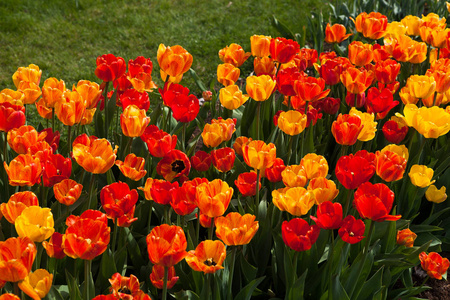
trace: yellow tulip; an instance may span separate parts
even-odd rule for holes
[[[375,115],[373,114],[365,113],[357,110],[356,108],[352,107],[349,114],[357,116],[361,119],[361,123],[363,127],[357,138],[358,140],[363,141],[368,141],[373,139],[377,130],[377,122],[374,121],[375,117]]]
[[[295,187],[291,188],[289,187],[284,188],[272,191],[272,198],[273,204],[277,207],[282,211],[286,211],[291,214],[295,216],[299,216],[306,215],[311,208],[315,202],[314,194],[302,187]]]
[[[43,269],[38,269],[33,272],[29,273],[27,277],[22,281],[18,284],[20,289],[34,300],[39,300],[43,298],[47,295],[51,288],[53,279],[53,274],[50,274],[47,270]]]
[[[237,85],[232,84],[234,85],[229,85],[225,87],[220,90],[219,98],[222,105],[226,108],[230,110],[236,109],[243,105],[249,99],[248,95],[244,95]]]
[[[54,232],[54,221],[52,213],[50,208],[42,208],[38,206],[30,206],[25,208],[20,216],[16,218],[15,227],[19,237],[26,237],[30,238],[33,242],[41,242],[51,237]]]
[[[413,165],[408,175],[409,175],[410,178],[413,185],[423,188],[426,187],[435,182],[435,180],[431,181],[432,178],[434,173],[433,169],[428,167],[424,165]]]
[[[272,78],[271,76],[267,75],[262,75],[260,76],[251,76],[247,77],[246,84],[246,90],[249,96],[256,101],[264,101],[268,99],[272,94],[276,86],[276,82]]]
[[[426,199],[431,202],[438,203],[440,203],[446,200],[447,199],[446,188],[447,187],[443,186],[439,189],[434,185],[431,185],[427,190],[425,193]]]
[[[295,110],[291,110],[286,112],[282,112],[279,116],[278,121],[278,127],[285,133],[292,136],[297,135],[304,131],[306,127],[307,123],[307,115]]]

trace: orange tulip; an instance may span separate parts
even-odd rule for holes
[[[56,103],[60,101],[61,101],[63,92],[66,90],[64,81],[62,80],[58,81],[56,78],[52,77],[47,79],[46,79],[42,88],[42,95],[43,105],[49,108],[54,108]]]
[[[18,88],[21,82],[28,82],[33,83],[37,85],[39,85],[42,73],[42,69],[41,71],[38,65],[31,64],[27,67],[19,67],[15,73],[13,74],[12,78],[15,86]]]
[[[140,179],[146,175],[147,171],[145,169],[144,171],[145,163],[145,159],[140,157],[138,157],[133,153],[129,153],[126,157],[124,162],[119,160],[116,160],[115,164],[117,165],[124,176],[131,179],[135,181],[139,181]]]
[[[1,213],[5,218],[8,222],[14,224],[16,219],[22,212],[26,208],[30,206],[39,206],[38,198],[33,192],[29,191],[22,192],[18,192],[12,195],[9,199],[7,203],[1,203],[0,208]]]
[[[278,126],[280,130],[287,134],[291,136],[297,135],[304,131],[306,127],[307,123],[307,115],[295,110],[291,110],[286,112],[282,111],[278,118]]]
[[[23,101],[24,104],[32,104],[36,102],[36,101],[42,94],[41,90],[39,86],[32,82],[29,82],[21,81],[17,90],[22,92],[24,96]]]
[[[57,201],[64,205],[69,206],[73,204],[78,200],[81,195],[82,190],[83,186],[75,181],[70,179],[65,179],[60,182],[54,185],[53,188],[54,194]]]
[[[349,92],[353,94],[359,94],[365,91],[372,83],[375,77],[372,71],[368,71],[365,69],[359,69],[351,67],[345,70],[344,70],[340,77],[341,82],[343,83],[347,90]]]
[[[193,60],[192,55],[187,52],[184,48],[178,45],[171,47],[167,47],[162,44],[160,44],[157,51],[157,60],[161,69],[164,73],[172,77],[176,77],[182,75],[188,71],[192,64]]]
[[[222,64],[218,65],[217,72],[217,78],[218,82],[219,82],[225,86],[233,85],[239,78],[240,73],[240,69],[229,63],[224,63],[226,64]]]
[[[21,91],[16,91],[9,89],[3,89],[0,93],[0,103],[7,102],[12,103],[10,104],[22,106],[24,105],[25,94]]]
[[[243,156],[243,146],[251,142],[254,139],[243,136],[238,136],[240,137],[237,137],[233,145],[233,148],[238,155]]]
[[[316,153],[311,153],[306,155],[301,159],[300,164],[303,168],[305,171],[307,179],[310,180],[314,178],[321,177],[326,177],[328,173],[328,169],[329,169],[327,161],[323,156],[315,154]]]
[[[400,230],[397,232],[396,243],[399,245],[403,245],[406,247],[413,247],[414,242],[417,237],[417,235],[409,229],[402,229],[404,230]]]
[[[219,57],[222,62],[234,65],[236,67],[240,67],[248,58],[251,54],[250,52],[245,52],[241,46],[237,44],[233,43],[219,51]]]
[[[314,194],[302,187],[288,187],[272,191],[272,200],[274,205],[282,211],[286,211],[292,215],[297,216],[301,216],[307,214],[312,207],[315,203]]]
[[[355,144],[358,137],[363,128],[362,120],[359,116],[346,114],[346,115],[339,114],[337,120],[333,122],[331,130],[333,135],[335,138],[337,143],[343,145],[351,145]]]
[[[243,156],[246,163],[251,167],[255,169],[263,171],[267,168],[272,166],[276,158],[276,146],[272,143],[266,144],[262,141],[258,140],[254,140],[249,143],[242,146]]]
[[[264,101],[268,99],[272,94],[276,86],[276,82],[272,78],[271,76],[267,75],[262,75],[260,76],[251,76],[247,77],[246,82],[246,90],[249,96],[256,101]]]
[[[298,97],[305,101],[315,102],[316,101],[324,98],[330,93],[330,89],[324,90],[325,86],[325,80],[322,78],[318,78],[306,76],[295,81],[294,85],[294,89]]]
[[[246,95],[244,95],[237,85],[232,84],[220,89],[220,93],[219,98],[222,105],[226,108],[230,110],[236,109],[243,105],[250,98]]]
[[[226,249],[224,244],[220,241],[205,240],[198,245],[195,250],[191,250],[186,257],[186,261],[191,268],[196,271],[201,271],[205,273],[205,274],[214,273],[219,270],[224,268],[222,265],[226,257]]]
[[[40,177],[43,170],[39,159],[32,156],[28,154],[20,154],[10,162],[9,167],[5,161],[4,163],[4,167],[8,175],[9,180],[9,184],[13,186],[26,186],[24,185],[32,186],[40,181]]]
[[[134,104],[126,107],[120,117],[120,124],[124,135],[130,137],[137,137],[141,136],[144,132],[147,126],[150,122],[150,117],[146,117],[146,112],[144,109],[140,109]]]
[[[45,106],[45,103],[43,98],[42,97],[39,101],[35,102],[36,108],[38,113],[42,118],[47,119],[51,119],[53,115],[53,113],[52,109]]]
[[[423,22],[420,18],[416,16],[408,15],[401,20],[401,22],[406,28],[407,29],[406,34],[410,36],[413,35],[413,36],[417,36],[420,34],[419,29]]]
[[[35,244],[27,237],[22,238],[18,237],[19,238],[10,238],[0,243],[0,280],[12,282],[17,282],[23,280],[28,275],[31,270],[37,251]]]
[[[0,300],[20,300],[20,298],[19,297],[15,295],[10,293],[5,293],[7,294],[4,294],[0,296]]]
[[[325,30],[325,42],[330,43],[340,43],[348,38],[348,37],[352,35],[353,34],[346,34],[346,27],[340,24],[335,24],[332,26],[328,23]]]
[[[49,292],[51,288],[53,279],[53,274],[50,274],[47,270],[43,269],[38,269],[29,274],[25,279],[18,284],[20,289],[26,294],[34,300],[40,300],[46,296]]]
[[[216,233],[217,237],[222,240],[225,244],[229,246],[244,245],[249,243],[258,230],[259,226],[258,221],[255,221],[256,216],[250,214],[246,214],[242,216],[238,213],[234,212],[230,212],[226,217],[219,217],[215,219]]]
[[[433,94],[435,92],[436,88],[436,83],[435,79],[431,76],[421,75],[411,75],[407,80],[407,85],[409,89],[409,91],[412,97],[417,98],[427,98]]]
[[[255,57],[253,64],[254,64],[254,71],[257,76],[264,75],[274,76],[276,72],[276,69],[275,64],[273,59],[267,56],[263,57]]]
[[[164,285],[163,278],[164,280],[164,267],[160,265],[154,265],[152,268],[152,272],[150,275],[150,280],[155,287],[159,289],[163,289]],[[173,266],[168,269],[168,274],[167,289],[171,289],[179,279],[175,272],[175,268]]]
[[[226,182],[219,179],[212,180],[214,181],[202,183],[196,187],[196,194],[197,204],[201,212],[207,216],[211,218],[222,216],[228,207],[231,200],[233,193],[233,189]]]
[[[219,146],[222,142],[230,140],[233,134],[236,130],[235,128],[236,122],[235,124],[235,119],[227,119],[225,120],[220,117],[217,119],[213,119],[210,124],[206,124],[203,130],[202,135],[203,141],[206,146],[211,147],[215,147]]]
[[[113,150],[111,145],[109,141],[105,139],[100,139],[94,136],[89,137],[85,134],[79,136],[74,140],[73,145],[73,156],[77,163],[81,166],[88,172],[96,174],[106,173],[114,164],[116,157],[117,150],[118,146]]]
[[[7,134],[7,140],[9,145],[16,153],[21,154],[25,154],[28,152],[28,148],[37,143],[44,140],[47,134],[46,132],[38,133],[35,128],[29,125],[23,125],[23,126],[9,130]]]
[[[85,102],[86,109],[93,109],[97,107],[98,102],[99,102],[102,91],[97,83],[86,80],[82,80],[78,81],[77,86],[73,86],[72,90],[77,91],[80,96],[82,97]]]
[[[370,63],[373,59],[373,48],[371,44],[365,44],[359,41],[353,41],[348,47],[348,55],[350,62],[358,67],[364,66]]]
[[[387,17],[377,12],[372,12],[368,14],[364,12],[360,14],[353,21],[355,24],[356,30],[361,33],[367,38],[376,40],[379,39],[385,35],[386,30],[388,22]]]
[[[301,165],[289,165],[291,166],[286,166],[286,167],[281,173],[282,180],[284,184],[288,187],[302,187],[306,185],[308,179],[307,178],[306,172],[303,166]]]
[[[271,37],[269,36],[258,35],[254,35],[250,37],[251,47],[251,53],[252,55],[260,58],[269,56],[270,54],[270,50],[269,52]]]
[[[187,254],[186,250],[187,246],[186,238],[184,232],[181,227],[173,225],[162,224],[162,225],[154,227],[146,239],[149,258],[152,263],[157,265],[161,265],[165,267],[171,267],[180,262]]]
[[[81,120],[86,110],[85,101],[82,97],[76,90],[74,91],[66,90],[62,95],[61,100],[55,103],[55,113],[59,120],[65,125],[72,126],[81,122]]]
[[[408,149],[404,145],[400,146],[393,144],[387,146],[380,151],[376,151],[376,171],[377,175],[385,181],[388,182],[396,181],[402,179],[405,171],[408,158]]]
[[[307,190],[312,192],[314,195],[315,201],[317,205],[327,201],[331,201],[335,199],[339,193],[339,191],[336,187],[336,184],[331,180],[327,179],[324,177],[317,177],[310,180],[308,185]]]

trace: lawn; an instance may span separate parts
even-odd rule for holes
[[[65,80],[67,88],[81,79],[98,81],[94,74],[96,57],[106,53],[112,53],[123,58],[127,61],[141,55],[152,59],[155,65],[154,77],[160,84],[157,67],[156,52],[159,44],[172,45],[180,44],[194,56],[194,62],[192,67],[207,84],[215,78],[216,69],[220,61],[217,56],[218,50],[232,43],[238,43],[250,52],[250,35],[261,34],[275,36],[280,35],[272,26],[271,22],[273,14],[295,32],[300,32],[312,10],[326,9],[322,0],[290,1],[253,0],[249,1],[196,1],[192,0],[182,1],[171,0],[167,1],[95,1],[91,0],[61,1],[4,0],[0,2],[0,64],[0,88],[12,88],[11,76],[18,67],[36,63],[43,71],[42,78],[54,77]],[[253,67],[248,62],[244,67],[243,73],[248,74]]]

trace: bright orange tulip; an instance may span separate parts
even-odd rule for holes
[[[194,270],[199,272],[201,271],[205,273],[205,274],[214,273],[219,270],[224,268],[222,265],[226,257],[226,249],[224,244],[220,241],[205,240],[198,245],[195,250],[191,250],[186,257],[186,261],[190,267]]]
[[[307,214],[312,207],[315,203],[314,194],[302,187],[288,187],[272,191],[272,200],[274,205],[282,211],[286,211],[292,215],[297,216],[301,216]]]
[[[286,166],[286,167],[281,173],[283,183],[288,187],[303,187],[306,185],[308,178],[307,180],[307,175],[305,170],[303,166],[301,165],[289,165],[291,166]]]
[[[77,163],[81,166],[88,172],[96,174],[106,173],[114,164],[116,157],[117,150],[118,146],[113,150],[111,145],[109,141],[105,139],[100,139],[94,136],[89,137],[85,134],[79,136],[74,140],[73,145],[73,156]]]
[[[65,179],[60,182],[54,185],[53,188],[54,194],[57,201],[64,205],[69,206],[73,204],[78,200],[81,195],[82,190],[83,186],[75,181],[70,179]]]
[[[268,57],[270,54],[269,47],[270,49],[270,42],[272,38],[269,36],[258,35],[254,35],[250,37],[251,47],[251,53],[252,55],[260,58],[264,57]]]
[[[157,55],[157,60],[162,71],[166,74],[172,77],[177,77],[187,72],[191,66],[193,61],[192,55],[187,52],[184,48],[178,45],[171,47],[167,47],[161,43],[158,48]]]
[[[83,116],[86,110],[85,101],[82,97],[76,90],[74,91],[66,90],[62,95],[62,99],[55,103],[55,113],[59,120],[65,125],[72,126],[81,122]]]
[[[365,69],[359,69],[350,67],[342,72],[340,76],[340,80],[344,85],[346,87],[347,91],[353,94],[359,94],[365,91],[372,83],[375,77],[372,71],[368,71]]]
[[[12,103],[10,104],[22,106],[24,105],[25,94],[21,91],[16,91],[9,89],[3,89],[0,93],[0,103],[7,102]]]
[[[28,154],[20,154],[10,162],[9,167],[5,161],[4,163],[4,167],[8,175],[9,180],[9,184],[13,186],[26,186],[24,185],[32,186],[40,181],[40,177],[43,170],[39,159],[32,156]]]
[[[186,250],[187,246],[186,238],[184,232],[181,227],[173,225],[162,224],[162,225],[154,227],[146,239],[149,258],[152,263],[157,265],[161,265],[165,267],[171,267],[180,262],[187,254]]]
[[[330,93],[330,89],[324,90],[325,86],[325,80],[322,78],[318,78],[306,76],[295,81],[294,85],[294,89],[298,97],[305,101],[315,102],[326,97]]]
[[[154,265],[152,268],[152,272],[150,275],[150,280],[155,287],[159,289],[163,289],[164,285],[163,278],[164,280],[164,267],[160,265]],[[175,272],[175,268],[173,266],[169,268],[168,273],[167,289],[171,289],[179,279]]]
[[[145,169],[144,171],[145,163],[145,159],[140,157],[138,157],[133,153],[131,153],[126,156],[125,161],[116,160],[115,164],[117,165],[124,176],[131,179],[135,181],[139,181],[140,179],[146,175],[147,171]]]
[[[393,144],[387,146],[380,151],[376,151],[376,171],[377,175],[385,181],[388,182],[396,181],[402,179],[405,171],[408,158],[408,149],[404,145],[400,146]]]
[[[329,169],[327,161],[323,156],[315,154],[316,153],[310,153],[306,155],[301,159],[300,164],[303,168],[305,171],[307,179],[310,180],[314,178],[321,177],[326,177]]]
[[[225,212],[229,205],[231,198],[233,194],[233,189],[226,182],[219,179],[215,179],[214,181],[208,182],[203,183],[197,186],[196,190],[196,194],[197,204],[201,212],[211,218],[222,216]]]
[[[408,228],[406,229],[400,230],[397,232],[396,243],[399,245],[403,245],[406,247],[413,247],[414,242],[417,237],[417,235],[409,229]]]
[[[253,64],[254,64],[254,71],[257,76],[264,75],[274,76],[276,72],[276,69],[275,64],[273,59],[267,56],[263,57],[255,57]]]
[[[23,280],[28,275],[31,270],[37,251],[35,244],[27,237],[22,238],[19,237],[15,238],[10,238],[0,243],[0,280],[12,282],[17,282]]]
[[[27,82],[23,81],[19,83],[18,91],[20,91],[24,94],[23,103],[26,104],[32,104],[36,102],[37,100],[42,94],[41,90],[39,86],[32,82]]]
[[[61,101],[63,92],[66,90],[64,81],[63,80],[59,80],[59,82],[56,78],[52,77],[47,79],[46,79],[42,88],[42,95],[43,105],[48,108],[54,108],[56,103],[60,101]]]
[[[272,78],[271,76],[267,75],[262,75],[260,76],[251,76],[247,77],[246,82],[246,90],[249,96],[256,101],[264,101],[268,99],[272,94],[276,86],[276,82]]]
[[[47,134],[46,132],[38,133],[35,128],[29,125],[23,125],[23,126],[9,130],[7,134],[7,140],[9,145],[16,153],[21,154],[25,154],[28,152],[28,148],[37,143],[44,140]]]
[[[330,43],[340,43],[345,40],[350,36],[353,34],[346,34],[346,27],[340,24],[336,24],[332,25],[332,26],[328,23],[325,30],[325,42]]]
[[[311,191],[314,195],[315,200],[317,205],[327,201],[331,201],[335,199],[339,193],[339,191],[336,187],[336,184],[331,180],[327,179],[324,177],[317,177],[310,180],[308,185],[307,190]]]
[[[1,213],[5,218],[8,222],[14,224],[16,219],[22,212],[26,208],[30,206],[39,206],[38,198],[33,192],[29,191],[22,192],[18,192],[12,195],[9,199],[7,203],[1,203],[0,208]]]
[[[86,109],[93,109],[97,107],[98,102],[99,102],[102,91],[97,83],[86,80],[81,80],[77,83],[77,87],[73,86],[72,90],[77,91],[80,96],[82,97],[85,102]]]
[[[141,136],[144,132],[147,126],[150,122],[150,117],[146,117],[146,112],[144,109],[140,109],[134,104],[126,107],[120,117],[120,124],[124,135],[130,137],[137,137]]]
[[[31,64],[27,67],[19,67],[12,77],[14,84],[18,89],[21,82],[28,82],[33,83],[37,85],[39,85],[42,73],[42,69],[41,71],[38,65]]]
[[[246,95],[244,95],[237,85],[232,84],[225,87],[220,90],[220,93],[219,98],[222,105],[226,108],[230,110],[236,109],[243,105],[250,98]]]
[[[358,137],[363,128],[362,120],[359,116],[346,114],[346,115],[339,114],[337,120],[333,122],[331,130],[333,135],[335,138],[337,143],[343,145],[351,145],[355,144]]]
[[[420,34],[419,29],[423,22],[420,18],[416,16],[408,15],[401,20],[401,22],[406,28],[407,29],[406,34],[410,36],[417,36]]]
[[[222,64],[218,65],[217,72],[217,81],[225,86],[233,85],[239,78],[240,73],[240,69],[229,63],[224,63],[226,64]]]
[[[34,300],[40,300],[46,296],[49,292],[51,288],[53,279],[53,274],[50,274],[47,270],[43,269],[38,269],[29,274],[25,279],[18,284],[20,289],[26,294]]]
[[[234,65],[236,67],[240,67],[248,58],[251,54],[250,52],[245,52],[241,46],[237,44],[233,43],[219,51],[219,57],[222,62]]]
[[[272,143],[266,144],[262,141],[258,140],[254,140],[242,146],[243,156],[245,161],[247,165],[255,169],[263,171],[267,168],[272,166],[276,158],[276,146]]]
[[[219,217],[215,219],[216,233],[217,237],[222,240],[225,244],[229,246],[244,245],[249,243],[258,230],[259,226],[258,221],[255,221],[256,216],[250,214],[246,214],[242,216],[238,213],[234,212],[230,212],[226,217]]]
[[[291,111],[283,112],[279,115],[278,120],[278,126],[280,130],[287,134],[291,136],[297,135],[304,131],[306,127],[307,123],[307,115],[295,110],[289,110]]]
[[[366,38],[377,40],[384,36],[385,34],[388,22],[387,17],[377,12],[372,12],[368,14],[365,12],[359,14],[354,21],[355,25],[357,31],[362,33]]]
[[[359,41],[353,41],[348,47],[348,55],[349,59],[352,63],[358,67],[361,67],[366,65],[370,63],[373,59],[373,48],[371,44],[365,44]]]

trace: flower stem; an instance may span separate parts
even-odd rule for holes
[[[214,229],[214,218],[215,217],[211,218],[211,225],[209,229],[208,236],[209,240],[212,240],[213,239]]]
[[[185,152],[185,147],[186,149],[185,145],[186,133],[186,129],[187,123],[183,123],[182,132],[182,137],[181,144],[182,152]]]
[[[258,218],[259,204],[259,190],[260,172],[261,172],[260,169],[257,169],[256,186],[256,193],[255,197],[256,199],[255,208],[255,212],[254,212],[256,217]]]
[[[231,260],[230,261],[229,271],[228,290],[228,298],[229,300],[233,299],[232,290],[232,286],[234,269],[236,254],[237,250],[237,246],[232,246]]]
[[[91,260],[86,260],[84,261],[85,267],[85,300],[90,300],[90,283],[91,267]]]
[[[108,124],[108,119],[107,108],[108,98],[107,96],[108,92],[109,82],[106,82],[104,93],[104,104],[105,122],[105,138],[108,139],[108,132],[109,126],[107,126]]]
[[[164,271],[163,288],[162,299],[165,300],[167,299],[167,290],[168,274],[168,267],[166,266],[164,266]]]
[[[150,227],[151,227],[152,212],[153,208],[153,202],[151,199],[150,203],[149,214],[148,218],[147,227],[148,233],[152,232],[151,231]]]
[[[262,102],[258,101],[257,106],[257,118],[256,135],[256,140],[260,140],[260,115],[261,107],[261,103]]]
[[[114,254],[116,246],[117,239],[118,225],[117,226],[118,221],[116,217],[114,220],[114,228],[113,237],[111,245],[111,250],[112,254]]]
[[[93,193],[95,178],[93,173],[92,176],[89,187],[88,204],[88,208],[86,209],[90,209],[91,207],[92,200],[93,194]]]

